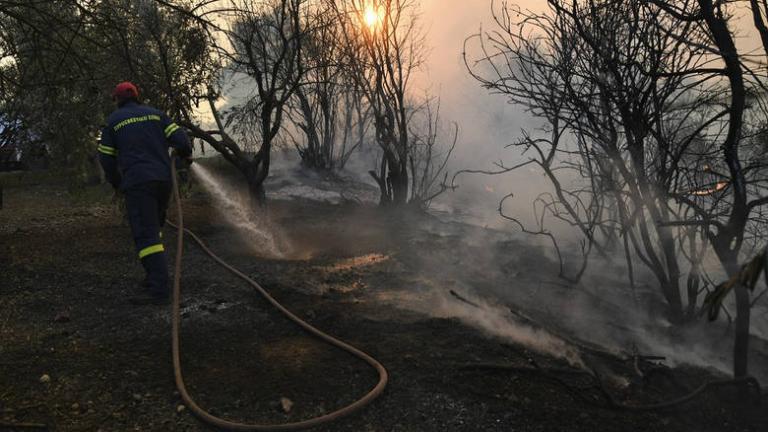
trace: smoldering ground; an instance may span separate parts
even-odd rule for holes
[[[637,286],[634,291],[627,282],[627,268],[617,259],[607,260],[593,255],[586,278],[574,286],[558,280],[535,282],[535,289],[527,290],[525,281],[501,283],[484,291],[500,290],[503,301],[517,303],[525,310],[550,310],[564,328],[569,328],[582,338],[626,350],[639,349],[659,352],[674,362],[685,362],[714,367],[724,372],[730,372],[734,329],[725,320],[710,325],[701,321],[680,327],[671,325],[663,315],[664,305],[652,275],[641,267],[637,269]],[[539,124],[519,107],[509,105],[503,96],[485,94],[467,73],[462,54],[469,50],[468,65],[477,66],[471,54],[473,46],[464,46],[466,36],[494,29],[490,2],[447,2],[427,1],[424,7],[433,11],[429,27],[433,50],[429,65],[430,70],[428,82],[439,89],[445,106],[445,116],[459,119],[462,129],[462,145],[455,155],[452,169],[498,170],[497,161],[509,167],[525,160],[525,156],[506,147],[520,138],[522,128],[531,131]],[[520,220],[526,227],[536,227],[537,215],[530,204],[540,193],[551,192],[551,187],[535,168],[526,167],[504,176],[463,175],[458,179],[459,189],[441,198],[435,207],[476,225],[514,232],[518,227],[498,215],[499,201],[508,194],[515,194],[504,206],[505,213]],[[764,299],[754,305],[751,333],[754,337],[751,365],[759,369],[765,364],[764,349],[768,326],[768,308]],[[546,229],[557,236],[566,262],[566,269],[577,270],[580,259],[579,234],[565,225],[547,220]],[[733,21],[739,52],[751,52],[761,47],[759,38],[752,25],[749,10],[742,5],[733,10],[737,18]],[[724,280],[724,273],[710,252],[704,267],[714,283]],[[524,240],[540,247],[547,259],[557,258],[546,238],[529,238]],[[515,2],[521,9],[541,13],[547,9],[547,2],[519,1]],[[549,273],[540,272],[544,281],[556,274],[558,269],[550,269]],[[492,263],[500,257],[490,253],[487,257]],[[501,256],[514,257],[514,252],[502,252]],[[531,291],[530,299],[524,299],[524,291]],[[730,298],[725,305],[735,311]]]
[[[754,420],[727,412],[736,404],[712,394],[678,410],[638,414],[606,409],[597,390],[578,390],[578,394],[598,402],[592,404],[529,367],[531,359],[545,370],[574,371],[550,354],[540,355],[504,336],[480,332],[445,313],[439,318],[406,307],[443,295],[447,304],[455,300],[449,289],[478,305],[487,305],[530,328],[550,327],[519,306],[513,314],[508,303],[475,294],[454,275],[472,280],[471,289],[487,294],[496,282],[483,277],[488,256],[515,257],[508,262],[492,263],[511,278],[518,267],[547,264],[540,254],[508,234],[463,224],[385,212],[377,207],[350,203],[328,204],[305,199],[273,200],[267,204],[275,223],[284,228],[291,245],[311,259],[268,259],[243,246],[235,230],[223,222],[213,200],[195,185],[184,203],[185,225],[200,235],[216,253],[255,279],[300,316],[379,358],[391,374],[391,384],[381,399],[358,414],[318,430],[341,431],[405,429],[422,431],[595,430],[640,430],[700,431],[750,430],[749,425],[764,425],[764,414]],[[168,348],[168,326],[159,309],[126,309],[124,297],[140,282],[141,270],[133,254],[128,230],[112,213],[107,196],[97,205],[68,206],[66,191],[39,187],[11,191],[12,212],[2,214],[3,263],[8,265],[3,294],[2,321],[5,404],[16,412],[5,411],[3,422],[44,422],[59,429],[115,430],[157,428],[207,429],[186,410],[177,409],[183,403],[174,391],[170,362],[160,361]],[[190,242],[185,243],[182,283],[183,324],[181,336],[185,377],[203,404],[230,418],[276,423],[311,417],[354,400],[376,382],[368,367],[303,334],[259,298],[252,289],[224,271]],[[696,368],[669,370],[682,384],[665,375],[654,375],[650,392],[630,385],[632,403],[653,402],[681,392],[680,386],[694,386],[713,376]],[[519,372],[463,369],[485,361],[520,368]],[[425,274],[431,255],[448,264],[448,274]],[[633,376],[631,364],[606,357],[609,364],[620,364],[619,377]],[[586,374],[566,376],[571,385],[589,384]],[[280,396],[296,402],[289,415],[280,408]],[[625,394],[618,378],[611,390],[619,398]],[[43,373],[50,377],[48,384],[37,381]],[[595,359],[588,355],[585,362],[594,367]],[[493,238],[501,243],[488,250]],[[99,188],[92,191],[100,195],[109,191]],[[176,236],[166,230],[169,243]]]
[[[350,178],[330,180],[295,166],[295,159],[278,157],[268,187],[268,195],[278,202],[282,199],[303,200],[311,209],[301,215],[279,215],[258,229],[279,235],[282,255],[269,254],[271,260],[322,260],[331,250],[335,251],[326,264],[316,269],[327,276],[310,275],[299,289],[315,293],[344,293],[359,301],[391,305],[427,317],[452,318],[483,331],[488,337],[560,359],[575,367],[590,368],[589,360],[584,361],[584,351],[603,350],[625,359],[637,355],[663,357],[665,365],[691,364],[729,374],[732,338],[725,323],[695,323],[684,327],[672,326],[663,313],[648,313],[664,307],[650,274],[638,273],[635,290],[628,285],[622,263],[593,257],[590,269],[580,283],[573,284],[557,277],[558,265],[548,243],[516,231],[513,225],[501,230],[474,224],[454,212],[438,212],[432,215],[399,214],[377,208],[374,203],[375,189],[372,185],[357,184]],[[281,228],[281,219],[299,217],[312,219],[313,201],[339,206],[339,213],[358,215],[344,220],[342,232],[329,226],[328,237],[310,239],[299,232],[288,232]],[[262,256],[271,243],[247,233],[254,228],[230,220],[252,253]],[[767,377],[765,342],[755,336],[752,364],[757,377]],[[222,168],[210,170],[216,184],[228,184],[230,197],[245,187],[232,172],[222,176]],[[577,253],[567,252],[577,246],[566,242],[563,249],[565,262],[572,263],[580,258]],[[197,192],[206,191],[216,203],[216,192],[196,187]],[[454,204],[469,206],[454,197]]]
[[[594,343],[619,354],[637,352],[665,357],[670,364],[691,363],[729,373],[732,337],[726,323],[707,324],[700,321],[683,327],[671,325],[660,310],[665,308],[652,276],[641,267],[635,268],[636,284],[633,290],[626,278],[627,268],[618,260],[592,256],[586,275],[578,285],[559,279],[557,258],[548,239],[519,234],[519,227],[499,215],[499,201],[508,194],[515,194],[504,206],[505,213],[519,219],[525,226],[535,226],[539,216],[531,204],[538,195],[551,189],[549,183],[531,166],[499,176],[468,174],[457,177],[458,188],[435,199],[432,208],[443,221],[423,225],[424,232],[444,246],[442,252],[425,243],[410,256],[411,243],[400,244],[410,271],[425,275],[415,292],[404,287],[392,287],[400,295],[386,295],[387,300],[431,316],[454,316],[493,335],[578,363],[578,354],[568,337]],[[426,68],[417,78],[418,87],[440,97],[443,119],[458,122],[461,138],[449,164],[451,174],[466,169],[494,171],[494,161],[510,166],[525,159],[509,147],[520,135],[522,127],[530,130],[537,123],[519,108],[509,105],[503,97],[486,94],[467,73],[462,53],[466,37],[492,25],[488,2],[438,1],[423,1],[424,21],[431,51]],[[266,189],[275,197],[297,197],[334,202],[375,200],[375,190],[366,171],[374,167],[370,160],[359,159],[350,165],[350,178],[369,187],[366,199],[325,185],[319,188],[315,179],[297,181],[299,173],[291,168],[277,168]],[[557,236],[567,271],[577,270],[580,259],[579,234],[565,225],[548,221],[546,228]],[[765,306],[758,304],[753,322],[755,375],[767,375],[758,369],[765,364],[764,341],[768,325]],[[449,294],[450,288],[473,300],[476,306],[463,303]],[[544,10],[544,2],[518,2],[522,8]],[[715,279],[721,274],[714,265],[709,269]],[[513,310],[530,318],[523,323]],[[297,256],[303,253],[295,248],[289,255]]]

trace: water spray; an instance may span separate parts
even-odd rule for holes
[[[227,221],[245,235],[247,242],[257,253],[274,257],[284,257],[285,251],[278,242],[272,228],[265,217],[257,215],[251,208],[247,199],[241,199],[242,195],[228,186],[214,175],[211,171],[197,162],[191,166],[192,171],[203,186],[208,191],[215,201],[220,212]]]
[[[168,223],[177,230],[175,266],[173,283],[172,320],[172,355],[175,384],[183,401],[193,414],[206,423],[221,429],[236,431],[292,431],[306,429],[338,420],[360,410],[381,395],[388,382],[388,373],[381,363],[366,353],[314,327],[287,309],[275,299],[258,283],[223,260],[211,251],[199,237],[184,227],[183,214],[175,167],[175,160],[172,159],[172,171],[173,195],[176,206],[177,224]],[[183,243],[185,234],[191,237],[203,251],[219,264],[254,288],[268,302],[287,318],[309,334],[329,344],[346,352],[370,365],[376,372],[379,378],[377,384],[363,396],[350,404],[329,413],[305,420],[290,423],[276,424],[247,424],[228,420],[212,415],[196,403],[187,390],[182,372],[180,338],[181,317],[180,310],[181,282]],[[195,165],[197,171],[202,171],[199,165]]]

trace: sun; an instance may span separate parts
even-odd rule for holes
[[[373,5],[369,4],[365,8],[363,16],[364,21],[367,27],[371,29],[375,29],[379,24],[381,20],[380,14]]]

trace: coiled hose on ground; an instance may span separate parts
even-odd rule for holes
[[[282,305],[255,281],[223,260],[211,251],[198,236],[184,227],[182,206],[180,198],[174,157],[172,160],[172,184],[178,224],[168,223],[177,230],[177,247],[173,286],[172,313],[172,352],[174,373],[176,386],[185,405],[202,421],[218,428],[237,431],[291,431],[314,427],[334,421],[358,411],[379,396],[387,385],[388,373],[381,363],[364,352],[314,327],[294,314]],[[180,286],[184,233],[189,235],[205,253],[225,268],[252,286],[273,306],[289,319],[310,334],[363,360],[376,370],[379,376],[378,383],[364,396],[351,404],[332,412],[318,417],[291,423],[267,425],[257,424],[248,424],[231,421],[214,416],[200,407],[188,393],[183,377],[180,356]]]

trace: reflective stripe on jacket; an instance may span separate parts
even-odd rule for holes
[[[189,156],[192,152],[188,139],[184,131],[163,113],[154,108],[129,101],[110,115],[103,130],[98,150],[107,179],[113,186],[125,189],[140,183],[151,181],[170,181],[170,159],[168,151],[169,147],[175,148],[180,156]]]

